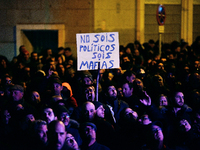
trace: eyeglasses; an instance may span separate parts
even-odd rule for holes
[[[61,118],[66,118],[67,116],[67,118],[71,117],[67,114],[63,114],[62,113]]]

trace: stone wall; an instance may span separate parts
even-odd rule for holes
[[[0,0],[0,16],[1,14],[0,21],[0,54],[6,56],[10,60],[19,53],[16,44],[16,25],[21,24],[25,24],[29,25],[34,24],[65,24],[65,46],[70,46],[75,54],[76,46],[76,33],[84,33],[93,32],[93,0],[35,0]]]

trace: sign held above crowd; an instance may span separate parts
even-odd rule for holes
[[[77,70],[97,70],[98,68],[98,62],[100,65],[100,69],[108,69],[119,68],[119,45],[118,32],[107,32],[103,33],[90,33],[76,34],[77,52]]]

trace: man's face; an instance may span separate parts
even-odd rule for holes
[[[94,119],[95,113],[96,113],[94,104],[90,102],[86,104],[85,108],[85,112],[84,113],[87,120],[90,121]]]
[[[155,125],[153,125],[151,130],[154,136],[155,140],[162,141],[163,141],[164,137],[162,130],[159,126]]]
[[[52,50],[50,49],[47,50],[47,55],[50,56],[48,55],[52,55]]]
[[[53,148],[55,148],[57,150],[63,149],[62,148],[65,142],[66,136],[65,126],[62,122],[58,122],[55,126],[54,130],[53,128],[51,132],[49,129],[48,133],[49,131],[48,136],[49,134],[48,138],[49,142]]]
[[[164,66],[163,63],[159,63],[158,66],[159,71],[160,70],[164,70]]]
[[[136,79],[135,81],[139,90],[143,90],[143,83],[140,79]]]
[[[140,55],[139,50],[136,49],[134,52],[135,57],[136,56],[139,56]]]
[[[36,133],[38,138],[42,143],[46,143],[47,141],[47,134],[48,128],[47,130],[47,125],[43,125],[39,126],[36,132],[38,133]]]
[[[66,126],[69,124],[70,118],[69,114],[66,112],[62,112],[59,117],[60,117],[59,120],[61,120],[64,124]]]
[[[49,68],[52,70],[56,70],[55,62],[54,61],[50,61],[52,62],[49,62]]]
[[[91,87],[88,87],[85,91],[86,100],[89,101],[94,101],[95,99],[95,91],[93,86],[89,86]]]
[[[69,147],[73,149],[71,150],[78,150],[78,145],[74,137],[69,133],[66,135],[66,142]]]
[[[175,52],[180,52],[181,51],[181,47],[179,45],[175,50]]]
[[[34,91],[33,91],[31,96],[31,100],[34,102],[38,103],[42,100],[40,100],[40,96],[38,92]]]
[[[43,115],[44,119],[48,124],[52,121],[56,119],[53,111],[51,108],[46,108],[45,110],[44,108]]]
[[[66,57],[68,57],[72,55],[72,52],[71,52],[67,50],[64,52]]]
[[[133,73],[131,76],[126,76],[127,81],[131,83],[133,83],[136,77]]]
[[[123,57],[123,62],[130,62],[130,59],[127,57]]]
[[[53,90],[55,95],[60,95],[63,88],[63,86],[58,83],[53,83]]]
[[[24,93],[18,90],[13,90],[12,89],[11,94],[13,101],[18,101],[22,99],[24,94],[22,94]]]
[[[83,80],[85,85],[92,85],[92,81],[87,77],[86,76]]]
[[[129,85],[127,84],[129,83],[124,83],[126,84],[123,84],[122,88],[123,92],[123,96],[127,98],[131,96],[133,91],[133,88],[130,89]]]
[[[5,84],[7,85],[12,84],[12,81],[10,77],[6,77],[5,80],[6,80]]]
[[[182,107],[184,104],[184,96],[182,92],[177,92],[175,95],[174,100],[175,98],[175,104],[180,107]]]
[[[160,100],[160,106],[167,106],[168,104],[168,102],[166,96],[161,96],[159,100]]]
[[[25,120],[26,118],[26,122],[31,122],[35,121],[35,118],[33,114],[27,114]]]
[[[24,54],[24,59],[27,60],[29,59],[29,53],[28,52]]]
[[[104,118],[105,116],[104,111],[105,113],[105,110],[103,106],[104,105],[100,105],[97,109],[96,111],[96,115],[101,118]]]
[[[33,60],[37,60],[38,58],[38,54],[37,53],[33,53],[32,56],[32,57]]]
[[[125,111],[125,118],[132,122],[135,122],[137,120],[138,116],[137,112],[133,111],[131,108],[127,108]]]
[[[155,83],[153,83],[157,86],[155,87],[162,87],[164,85],[163,80],[164,79],[160,76],[157,76],[155,80]]]
[[[116,98],[117,96],[117,92],[115,87],[113,86],[109,86],[108,89],[108,96],[111,98]]]
[[[96,134],[95,129],[91,126],[86,126],[85,129],[85,134],[87,138],[87,139],[92,140],[96,139]]]
[[[152,122],[147,114],[146,114],[142,116],[140,120],[139,118],[140,123],[143,125],[149,125],[151,122],[152,124]]]

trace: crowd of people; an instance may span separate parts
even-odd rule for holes
[[[45,50],[40,54],[33,52],[30,54],[24,45],[20,46],[19,51],[19,55],[15,57],[9,62],[5,56],[0,55],[0,149],[10,150],[14,149],[37,150],[72,150],[139,150],[169,150],[194,150],[200,148],[200,57],[200,37],[197,37],[193,44],[189,45],[183,40],[170,43],[162,43],[162,48],[160,54],[158,42],[151,40],[142,44],[138,41],[119,46],[120,68],[112,69],[91,70],[77,71],[77,60],[73,55],[70,47],[64,48],[60,46],[54,54],[50,48]],[[97,85],[97,76],[99,73],[99,81]],[[96,94],[98,89],[98,99]]]

